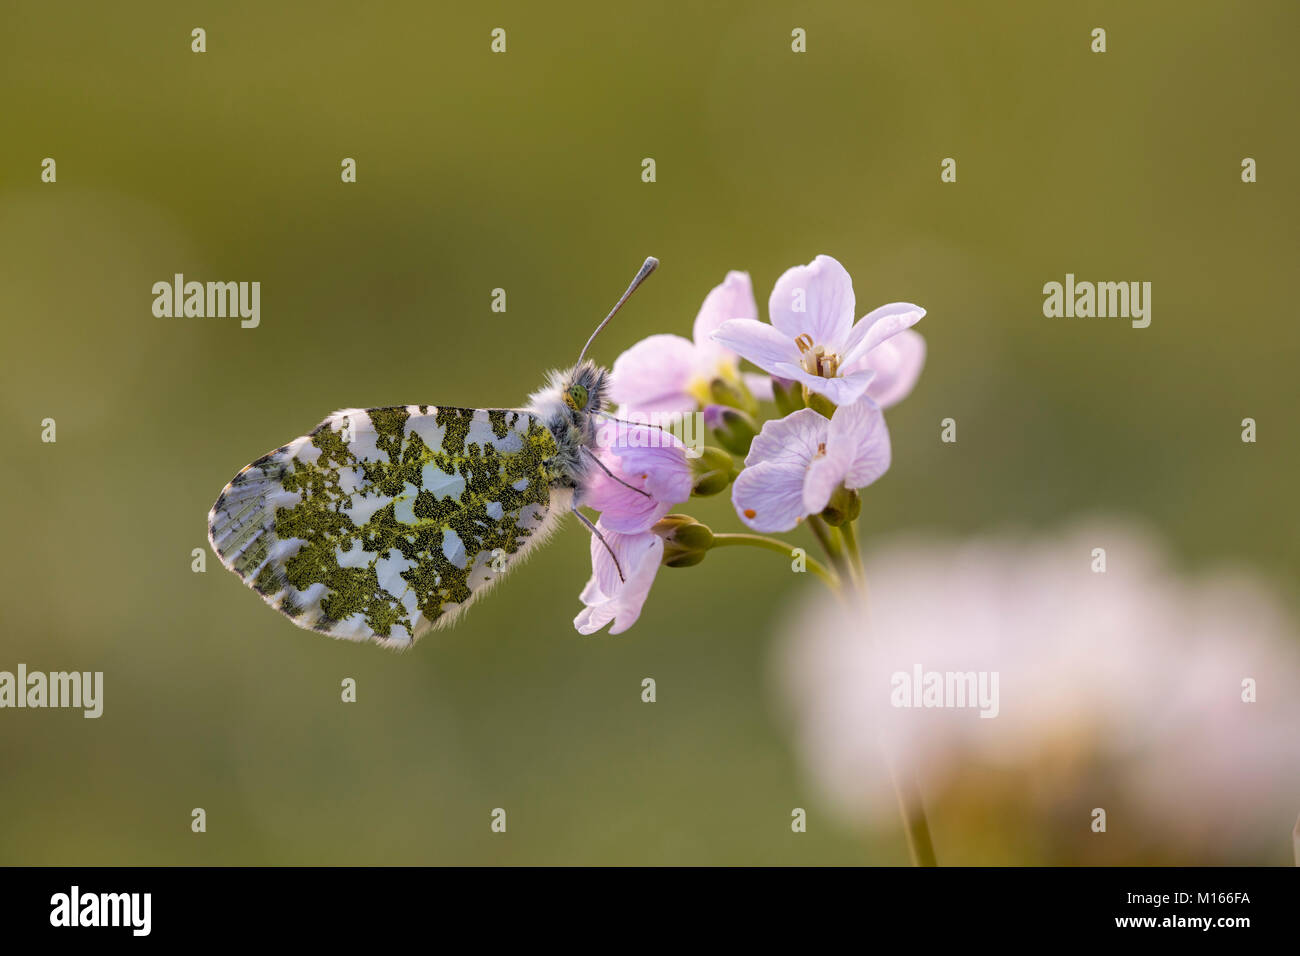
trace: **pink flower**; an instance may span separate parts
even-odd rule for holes
[[[871,484],[888,470],[892,456],[888,432],[879,406],[865,398],[852,405],[840,405],[829,420],[812,409],[801,409],[782,419],[766,422],[751,446],[744,469],[733,484],[732,501],[743,523],[760,532],[790,531],[801,519],[824,510],[837,486],[858,489]]]
[[[728,319],[757,317],[757,309],[749,276],[744,272],[732,271],[706,297],[695,320],[692,341],[677,335],[657,334],[644,339],[619,356],[612,368],[610,394],[615,403],[646,412],[688,412],[709,401],[709,385],[716,377],[735,382],[738,378],[738,358],[733,352],[713,340],[713,333]]]
[[[602,446],[598,459],[612,475],[593,463],[588,472],[589,480],[577,504],[602,512],[600,520],[603,525],[623,534],[645,532],[676,505],[689,499],[694,481],[685,446],[670,433],[652,426],[611,422],[602,427],[598,437]]]
[[[918,336],[877,355],[871,353],[921,319],[926,310],[909,303],[890,303],[874,310],[854,324],[855,300],[851,279],[839,261],[821,254],[809,264],[788,269],[776,283],[769,301],[770,326],[754,319],[733,318],[721,324],[713,339],[772,375],[799,382],[838,405],[848,405],[871,393],[872,381],[879,375],[886,380],[879,395],[881,402],[897,402],[909,392],[918,377],[924,358],[924,347]]]
[[[657,574],[664,550],[664,540],[650,531],[633,534],[624,534],[603,526],[603,521],[596,526],[617,557],[626,579],[621,580],[615,563],[608,550],[594,534],[591,539],[593,574],[579,598],[587,606],[574,619],[574,626],[581,634],[591,635],[613,621],[609,634],[614,635],[624,632],[636,622]]]

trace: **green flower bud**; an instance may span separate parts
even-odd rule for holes
[[[707,445],[699,457],[691,460],[691,464],[694,480],[692,495],[704,497],[719,493],[727,488],[736,475],[733,458],[726,450]]]
[[[663,538],[665,546],[662,564],[669,567],[689,567],[702,562],[713,544],[713,534],[708,527],[697,522],[693,517],[683,514],[668,514],[652,528],[653,532]]]
[[[819,393],[813,392],[805,386],[803,388],[803,394],[807,407],[811,408],[818,412],[828,419],[833,415],[836,407],[827,397]]]
[[[748,454],[750,445],[757,433],[757,427],[751,416],[741,410],[720,405],[710,405],[703,411],[704,424],[710,428],[712,437],[726,450],[743,458]]]
[[[772,380],[774,402],[782,418],[806,406],[803,389],[799,383],[778,378],[773,375]]]
[[[710,396],[713,403],[743,410],[751,414],[758,414],[758,405],[757,401],[742,383],[733,383],[721,378],[714,378],[710,384]]]
[[[847,489],[842,484],[832,494],[826,508],[822,511],[821,516],[829,525],[838,527],[855,520],[859,517],[861,510],[860,496],[856,490]]]

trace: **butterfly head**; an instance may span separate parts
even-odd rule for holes
[[[591,361],[584,361],[563,374],[562,380],[559,384],[562,400],[569,410],[583,416],[594,414],[604,409],[608,384],[608,373]]]
[[[584,449],[589,453],[597,437],[594,418],[605,411],[610,373],[585,357],[592,343],[636,288],[658,265],[656,258],[648,257],[622,296],[590,336],[579,355],[578,362],[567,371],[553,371],[547,386],[532,395],[527,410],[540,418],[555,438],[558,448],[555,460],[550,465],[570,487],[577,487],[585,474],[590,453],[585,459],[581,453]]]

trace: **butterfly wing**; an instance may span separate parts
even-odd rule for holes
[[[526,552],[549,534],[564,509],[551,485],[549,465],[556,455],[556,440],[540,419],[523,411],[421,406],[400,406],[336,412],[310,433],[249,464],[227,485],[209,513],[209,538],[222,563],[299,626],[340,638],[406,648],[432,627],[447,625]]]

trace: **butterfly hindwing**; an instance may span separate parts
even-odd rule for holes
[[[209,515],[209,539],[223,563],[297,624],[337,637],[404,648],[433,626],[447,624],[552,529],[559,512],[548,465],[556,456],[556,439],[537,417],[522,411],[420,406],[338,411],[310,433],[250,464],[228,484]]]

